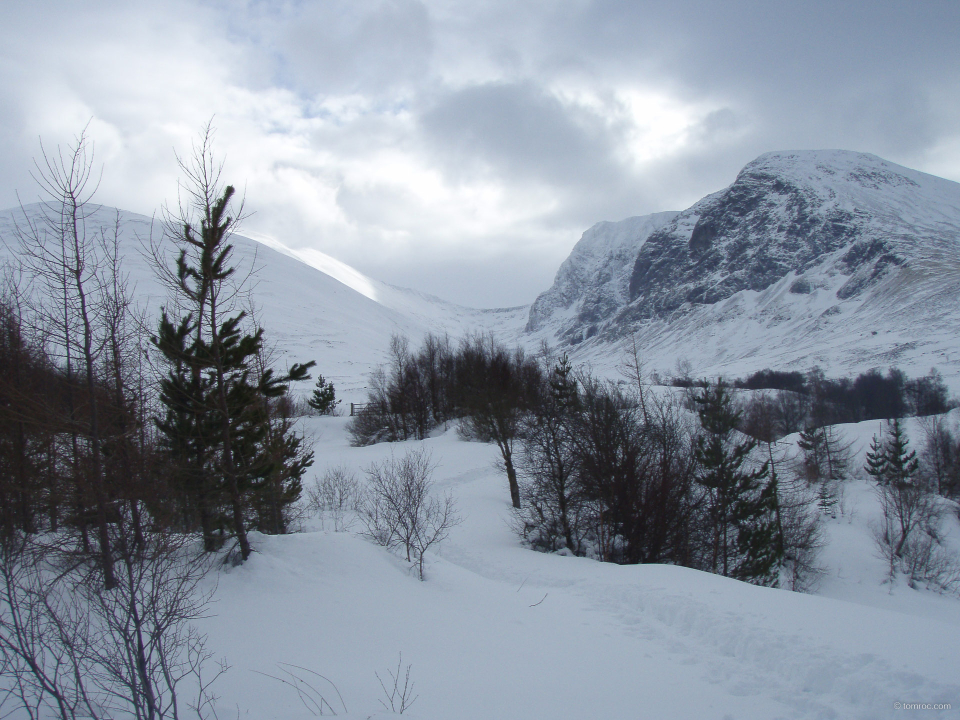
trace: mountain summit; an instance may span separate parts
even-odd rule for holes
[[[950,351],[960,314],[960,184],[905,168],[868,154],[833,150],[767,153],[746,166],[730,187],[706,197],[685,211],[591,227],[559,272],[553,286],[532,305],[527,329],[550,328],[562,344],[597,346],[632,333],[643,338],[646,353],[694,355],[694,365],[716,371],[731,363],[773,366],[827,364],[852,369],[902,362],[929,366],[960,362]],[[626,223],[635,229],[632,240],[609,236]],[[591,278],[577,286],[570,277]]]

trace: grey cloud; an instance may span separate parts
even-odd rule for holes
[[[423,129],[443,161],[452,168],[479,164],[499,167],[510,175],[565,184],[570,177],[582,176],[609,175],[611,170],[610,156],[614,146],[598,121],[581,112],[575,119],[575,113],[532,83],[517,84],[488,84],[470,87],[445,95],[422,118]]]
[[[943,84],[960,85],[960,45],[955,38],[960,22],[960,5],[954,2],[907,3],[765,2],[706,3],[683,0],[667,4],[605,0],[591,3],[558,31],[558,43],[583,49],[600,66],[620,73],[643,67],[653,82],[663,82],[687,98],[710,97],[737,104],[751,113],[755,132],[771,144],[766,150],[797,145],[799,139],[810,146],[868,144],[880,152],[912,152],[917,143],[928,143],[951,129],[928,108],[931,87]]]
[[[347,0],[298,5],[278,22],[271,50],[278,63],[278,73],[298,90],[323,93],[336,92],[380,92],[395,85],[416,82],[427,73],[433,46],[430,18],[425,5],[415,0],[384,0],[374,3],[359,3]]]

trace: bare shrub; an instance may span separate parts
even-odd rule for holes
[[[117,543],[116,587],[106,590],[90,560],[74,562],[63,546],[24,539],[16,544],[7,543],[0,554],[0,664],[8,700],[34,717],[51,715],[63,719],[126,716],[159,720],[179,717],[190,708],[198,718],[212,717],[214,699],[209,686],[227,668],[222,663],[210,678],[203,673],[210,656],[204,637],[192,623],[205,615],[212,592],[199,587],[210,563],[187,538],[168,534],[147,534],[136,550]],[[182,697],[185,684],[198,692],[191,702]]]
[[[826,544],[821,523],[821,514],[818,509],[817,499],[812,493],[802,477],[798,477],[793,482],[781,483],[779,490],[779,517],[783,546],[783,559],[781,579],[792,590],[799,592],[811,592],[815,590],[825,571],[817,562],[820,551]]]
[[[90,611],[97,632],[93,643],[95,664],[88,674],[94,683],[115,705],[149,718],[175,718],[184,710],[178,703],[178,688],[184,680],[199,684],[201,696],[191,707],[201,715],[211,699],[206,689],[210,681],[203,676],[204,664],[213,657],[206,645],[206,639],[192,622],[206,615],[214,590],[202,588],[201,583],[211,564],[210,557],[200,553],[190,537],[171,533],[154,533],[146,536],[144,548],[124,548],[118,561],[118,586],[109,592],[99,584],[88,582],[79,586],[80,594]],[[222,663],[213,678],[226,670]]]
[[[941,509],[936,497],[915,483],[899,483],[901,484],[879,485],[876,490],[884,514],[880,524],[875,530],[875,537],[881,550],[893,567],[896,561],[903,557],[904,550],[914,535],[924,531],[936,538],[940,521]]]
[[[414,684],[410,679],[412,664],[407,665],[403,674],[404,680],[402,687],[399,682],[401,676],[402,660],[402,652],[399,658],[396,672],[391,670],[387,671],[392,681],[392,686],[388,691],[388,686],[379,675],[375,673],[385,697],[380,702],[385,709],[398,714],[402,714],[413,705],[419,696],[413,694]]]
[[[0,649],[4,706],[9,702],[14,710],[23,709],[32,719],[46,714],[66,720],[78,717],[97,717],[100,711],[100,698],[88,693],[85,686],[82,659],[86,654],[86,633],[79,632],[84,626],[84,616],[77,613],[67,587],[62,583],[52,582],[45,571],[44,552],[27,536],[10,539],[0,547]]]
[[[889,563],[891,580],[898,571],[907,576],[910,588],[920,585],[942,592],[960,594],[960,559],[941,543],[941,523],[945,509],[941,500],[918,485],[905,487],[879,486],[877,490],[884,516],[874,527],[875,543],[882,557]]]
[[[319,483],[308,491],[309,506],[319,515],[322,522],[329,516],[335,532],[344,532],[351,528],[356,518],[354,514],[358,508],[359,496],[359,484],[355,474],[343,466],[328,468]]]
[[[431,493],[433,482],[431,478],[435,467],[429,454],[423,448],[408,452],[401,460],[393,457],[381,463],[374,463],[366,471],[368,483],[360,504],[360,516],[369,537],[382,546],[390,548],[404,547],[407,562],[417,562],[420,580],[424,580],[424,556],[426,551],[447,537],[450,529],[460,523],[455,501],[449,493],[439,497]]]
[[[926,532],[909,540],[904,548],[901,566],[904,572],[909,575],[909,584],[912,588],[922,584],[931,589],[952,594],[960,594],[960,559],[937,541],[935,537]]]

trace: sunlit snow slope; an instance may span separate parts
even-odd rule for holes
[[[281,252],[239,235],[233,238],[238,277],[253,271],[247,283],[269,343],[275,345],[283,364],[316,359],[318,372],[334,382],[342,399],[359,402],[365,399],[363,388],[371,371],[384,360],[392,333],[406,334],[415,345],[426,332],[449,333],[453,339],[474,331],[493,330],[514,339],[524,324],[526,308],[499,310],[477,310],[461,307],[424,294],[375,281],[330,258],[294,257],[290,251]],[[124,271],[129,274],[136,298],[156,317],[167,296],[148,260],[148,251],[151,235],[171,258],[174,248],[163,240],[161,225],[144,216],[120,210],[121,243]],[[20,209],[0,211],[0,251],[13,255],[19,253],[16,226],[26,227]],[[87,220],[87,231],[91,236],[102,229],[111,235],[119,211],[103,206]],[[25,207],[28,216],[36,219],[39,209],[37,204]]]

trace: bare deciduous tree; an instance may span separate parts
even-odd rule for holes
[[[521,508],[520,488],[514,463],[514,447],[522,432],[524,420],[537,402],[541,381],[539,366],[519,348],[511,353],[491,336],[477,335],[461,343],[457,358],[457,377],[464,415],[461,425],[461,433],[468,437],[495,443],[500,451],[502,467],[507,476],[513,508]]]
[[[37,161],[34,178],[46,199],[40,203],[40,215],[32,216],[22,207],[23,223],[17,225],[16,232],[26,267],[41,283],[48,301],[40,306],[41,320],[50,333],[54,345],[60,349],[67,377],[75,480],[80,480],[83,466],[84,481],[76,489],[78,510],[85,512],[89,504],[93,507],[98,539],[98,554],[105,587],[115,586],[108,518],[109,495],[104,479],[101,416],[98,388],[98,367],[106,341],[107,322],[103,315],[109,284],[104,275],[104,260],[99,241],[108,230],[96,226],[93,217],[100,208],[92,203],[100,179],[94,177],[94,150],[84,131],[66,151],[47,152],[41,144],[42,161]],[[75,365],[79,365],[79,382],[84,388],[84,413],[79,417],[73,382]]]
[[[948,418],[944,415],[929,415],[919,419],[925,438],[921,456],[921,466],[926,480],[941,495],[947,495],[956,490],[957,460],[957,443]]]
[[[335,532],[342,532],[348,530],[356,519],[352,513],[357,510],[359,499],[359,484],[354,473],[342,466],[327,469],[319,483],[308,491],[309,502],[312,509],[319,514],[322,520],[326,514],[330,517]]]
[[[793,591],[808,592],[815,590],[824,571],[817,561],[820,551],[826,544],[822,524],[822,517],[817,506],[817,497],[812,494],[804,477],[796,477],[779,480],[778,509],[783,551],[782,581]]]
[[[6,701],[34,718],[49,715],[65,720],[130,716],[150,720],[178,718],[189,708],[201,719],[211,716],[214,699],[209,686],[226,668],[222,663],[211,678],[203,675],[211,655],[193,621],[206,615],[213,590],[200,586],[210,564],[184,535],[150,533],[135,554],[119,550],[116,565],[118,583],[107,590],[85,562],[77,563],[70,549],[25,535],[0,547],[0,682],[6,689]],[[181,695],[188,687],[192,697],[188,700]]]
[[[417,562],[420,579],[424,580],[424,567],[425,553],[447,537],[450,529],[460,523],[454,498],[449,493],[438,497],[432,493],[434,465],[429,454],[423,448],[409,452],[401,459],[393,457],[381,463],[373,463],[367,471],[368,482],[360,507],[361,518],[367,529],[367,534],[377,543],[389,548],[404,547],[407,562]]]

